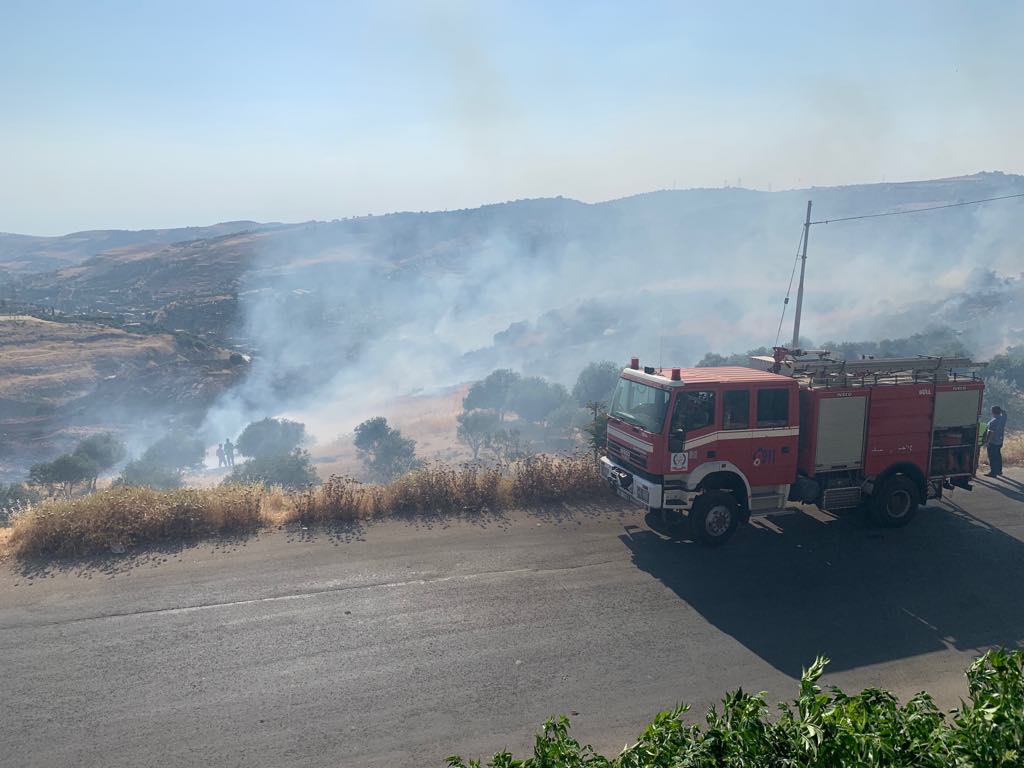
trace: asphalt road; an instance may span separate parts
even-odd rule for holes
[[[723,550],[708,550],[652,532],[634,509],[611,504],[475,520],[392,521],[333,534],[279,531],[240,541],[208,542],[179,550],[53,566],[0,564],[0,764],[6,766],[440,766],[451,752],[477,757],[506,746],[522,753],[546,716],[571,712],[576,735],[605,751],[617,751],[660,709],[687,700],[701,710],[730,688],[766,689],[773,698],[793,696],[800,668],[822,652],[834,660],[825,681],[850,688],[881,684],[904,696],[928,688],[949,708],[966,693],[962,671],[978,652],[995,644],[1021,645],[1024,632],[1024,471],[925,509],[907,529],[880,532],[852,519],[796,512],[772,516],[742,530]]]

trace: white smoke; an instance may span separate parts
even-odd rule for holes
[[[655,363],[691,365],[708,350],[731,351],[775,343],[783,297],[791,274],[806,198],[813,198],[815,220],[1011,193],[1024,189],[1024,178],[991,174],[950,181],[766,193],[737,189],[660,192],[591,206],[566,199],[525,201],[456,212],[391,215],[287,228],[262,239],[257,262],[240,294],[245,324],[239,331],[257,349],[251,375],[212,408],[204,430],[211,438],[235,433],[251,419],[286,413],[302,415],[315,435],[328,437],[350,428],[397,397],[477,379],[500,366],[571,383],[585,363],[598,359],[625,360],[635,353]],[[983,294],[997,303],[1019,290],[1020,201],[815,226],[810,235],[803,334],[814,339],[868,339],[912,334],[937,323],[953,325],[980,347],[993,348],[1024,322],[1011,301],[996,322],[957,308],[957,296]],[[780,341],[790,335],[791,303]]]

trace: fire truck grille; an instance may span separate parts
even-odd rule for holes
[[[822,506],[828,511],[854,508],[858,506],[861,500],[861,489],[857,486],[826,489],[824,493]]]
[[[609,441],[608,448],[610,455],[626,464],[630,465],[643,469],[647,469],[647,457],[637,452],[629,449],[617,443]]]

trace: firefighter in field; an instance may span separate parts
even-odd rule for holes
[[[218,461],[218,468],[226,467],[226,456],[223,444],[218,444],[216,452],[217,457]]]
[[[234,457],[235,447],[229,438],[224,441],[224,450],[227,467],[234,467]]]
[[[1002,461],[1001,450],[1003,443],[1007,416],[1000,406],[992,406],[991,411],[992,418],[988,421],[985,441],[990,467],[990,471],[985,475],[991,477],[1000,477],[1002,473]]]

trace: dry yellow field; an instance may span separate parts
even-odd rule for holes
[[[156,365],[157,360],[175,355],[174,338],[168,335],[138,335],[111,328],[88,324],[55,322],[28,316],[0,316],[0,398],[18,399],[30,394],[33,400],[60,400],[91,387],[99,379],[116,378],[122,364],[129,362]]]
[[[457,417],[462,411],[462,403],[469,385],[463,385],[440,394],[425,396],[409,396],[397,399],[379,414],[387,419],[390,425],[401,430],[404,435],[417,441],[416,452],[420,458],[455,463],[470,459],[472,453],[456,439]],[[351,476],[362,474],[363,468],[352,441],[352,434],[341,435],[334,441],[313,446],[311,453],[318,473],[324,480],[332,475]]]

